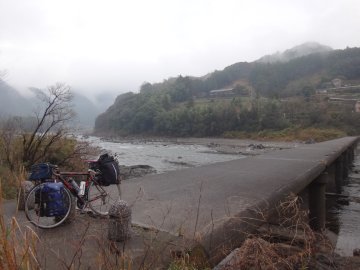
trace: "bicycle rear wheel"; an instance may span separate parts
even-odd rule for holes
[[[65,214],[59,215],[57,216],[53,214],[49,215],[46,211],[46,206],[47,202],[45,196],[41,193],[46,183],[42,183],[42,184],[35,186],[29,193],[26,199],[25,204],[25,213],[28,220],[37,227],[47,229],[57,227],[65,221],[69,215],[71,208],[72,203],[71,194],[69,190],[65,188],[60,189],[64,211]]]
[[[113,189],[113,185],[109,186],[101,186],[96,183],[92,182],[91,183],[88,189],[88,204],[91,210],[92,210],[97,214],[103,216],[109,215],[108,214],[109,210],[112,205],[120,198],[120,184],[116,186],[118,187]]]

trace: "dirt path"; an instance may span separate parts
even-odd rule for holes
[[[108,218],[100,218],[87,213],[81,214],[77,209],[74,220],[53,229],[41,229],[37,228],[28,222],[23,211],[16,211],[16,200],[10,200],[3,202],[2,207],[4,215],[4,219],[10,229],[12,220],[16,220],[22,230],[16,230],[16,235],[21,247],[24,247],[26,242],[30,240],[35,245],[34,253],[41,269],[61,270],[64,269],[124,269],[120,267],[122,263],[131,263],[133,269],[138,269],[141,264],[149,266],[151,270],[151,265],[160,265],[165,261],[169,261],[170,248],[179,245],[180,237],[175,237],[165,232],[158,231],[140,227],[135,225],[132,226],[131,238],[123,242],[117,242],[109,241],[107,236],[109,223]],[[35,238],[29,237],[35,233]],[[24,236],[26,233],[28,237]]]

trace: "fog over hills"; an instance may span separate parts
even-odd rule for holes
[[[23,116],[27,115],[31,111],[31,107],[27,99],[22,96],[18,91],[9,85],[4,81],[0,79],[0,116],[13,115],[18,115]]]
[[[269,55],[266,55],[257,60],[257,62],[269,63],[280,62],[287,62],[293,59],[315,53],[325,53],[333,50],[331,47],[317,43],[318,42],[306,42],[306,43],[296,46],[281,53],[282,52],[277,52],[273,54]]]
[[[220,136],[226,132],[234,131],[249,132],[258,132],[265,129],[275,129],[279,130],[296,126],[303,113],[307,116],[303,126],[326,125],[330,128],[341,126],[349,134],[355,134],[357,119],[359,115],[350,114],[354,109],[352,104],[346,112],[343,105],[336,109],[340,116],[332,117],[337,114],[331,114],[331,104],[324,100],[327,111],[322,111],[316,95],[317,90],[332,87],[334,79],[341,80],[346,85],[360,86],[360,48],[356,47],[339,50],[333,50],[329,47],[314,43],[307,43],[295,47],[273,57],[267,57],[268,61],[238,62],[226,67],[222,70],[216,70],[203,77],[180,76],[158,83],[144,83],[140,89],[140,93],[123,94],[118,97],[105,113],[98,116],[95,123],[95,131],[99,134],[109,133],[132,134],[146,134],[178,136]],[[296,117],[292,117],[295,113],[288,109],[296,107]],[[290,104],[290,100],[297,100],[298,104]],[[320,115],[324,118],[311,118]],[[286,114],[291,116],[285,119]]]
[[[81,94],[75,92],[74,95],[73,101],[74,107],[74,109],[77,115],[75,121],[80,125],[84,127],[91,127],[91,129],[94,125],[95,117],[102,112],[100,108],[93,102],[85,96]]]
[[[266,55],[254,62],[242,62],[233,64],[227,67],[222,71],[216,71],[208,74],[202,77],[195,77],[187,76],[188,79],[198,83],[198,85],[195,83],[193,91],[203,91],[203,87],[211,89],[217,89],[228,86],[233,84],[233,81],[243,80],[248,81],[251,72],[255,63],[273,63],[278,62],[285,63],[298,58],[312,54],[326,54],[334,50],[328,46],[313,42],[308,42],[294,47],[283,52],[278,52],[270,55]],[[103,112],[112,104],[116,98],[114,92],[103,90],[92,99],[80,94],[75,89],[73,102],[75,111],[77,115],[75,121],[78,126],[89,128],[93,127],[97,116]],[[21,115],[19,116],[33,115],[36,97],[23,97],[19,92],[4,81],[0,79],[0,115]],[[162,83],[156,83],[150,86],[155,89],[159,87],[161,88],[175,83],[178,78],[168,78]],[[256,84],[258,80],[252,83]]]
[[[36,97],[36,92],[40,90],[36,88],[29,88],[33,95],[25,97],[19,93],[16,89],[12,87],[4,81],[0,79],[0,117],[17,116],[34,116],[34,113],[37,109],[39,101]],[[93,128],[96,116],[102,112],[111,102],[113,95],[106,97],[106,93],[97,104],[85,96],[74,91],[73,91],[73,108],[76,114],[74,121],[76,126],[84,128]]]

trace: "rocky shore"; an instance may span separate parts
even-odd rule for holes
[[[179,138],[157,137],[127,137],[123,138],[107,137],[102,137],[102,140],[121,143],[142,144],[174,144],[197,145],[203,145],[208,147],[216,151],[221,154],[239,154],[248,156],[257,155],[275,150],[279,150],[293,148],[310,142],[304,142],[298,141],[292,142],[270,141],[261,141],[253,140],[237,139],[215,138]]]
[[[131,137],[133,138],[101,138],[105,141],[119,143],[128,143],[136,145],[152,144],[157,145],[159,144],[163,146],[174,144],[183,145],[202,145],[209,148],[209,153],[214,154],[214,153],[223,154],[247,156],[253,156],[258,155],[272,151],[292,148],[302,144],[297,142],[273,142],[265,141],[243,140],[234,139],[212,138],[145,138]],[[142,164],[138,165],[126,166],[122,165],[120,166],[122,179],[126,180],[137,177],[141,177],[150,174],[157,173],[156,169],[147,164]],[[179,160],[170,160],[164,159],[164,162],[186,167],[192,167],[195,165]]]
[[[235,143],[230,141],[230,142],[225,141],[225,143],[221,141],[212,141],[206,145],[219,153],[224,154],[239,154],[247,156],[253,156],[265,153],[272,151],[292,148],[297,146],[299,144],[280,143],[252,141],[242,141]]]
[[[120,174],[122,179],[125,180],[133,178],[140,177],[144,176],[148,174],[152,174],[157,172],[156,169],[148,165],[136,165],[130,166],[120,165]]]

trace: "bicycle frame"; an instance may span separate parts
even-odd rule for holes
[[[91,183],[93,182],[101,191],[101,193],[103,193],[107,194],[107,193],[102,187],[96,180],[95,178],[96,172],[93,170],[89,169],[88,172],[66,172],[54,173],[56,179],[61,181],[68,190],[80,201],[81,205],[84,205],[84,208],[90,202],[98,199],[104,196],[101,194],[96,197],[92,198],[91,201],[89,201],[87,197],[87,193]],[[85,194],[80,196],[69,181],[69,178],[75,177],[78,176],[86,177],[85,184]]]

